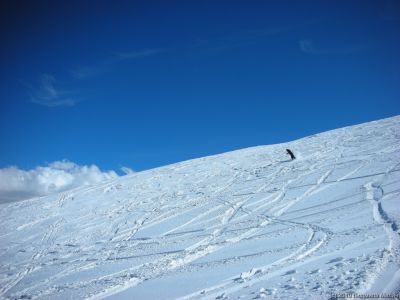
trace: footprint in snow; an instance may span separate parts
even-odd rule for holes
[[[283,276],[294,274],[298,272],[294,269],[292,270],[287,271],[284,275],[283,273]]]
[[[337,269],[338,268],[343,267],[345,264],[341,262],[337,263],[334,265]]]
[[[339,257],[335,258],[329,261],[327,264],[338,262],[342,261],[344,258],[342,257]]]
[[[234,281],[239,282],[243,282],[247,280],[254,275],[257,274],[261,273],[261,270],[252,268],[250,271],[246,272],[242,272],[239,277],[234,279]]]
[[[283,286],[284,289],[289,290],[295,289],[298,287],[295,285],[287,284]]]
[[[320,283],[318,283],[311,289],[314,290],[320,290],[322,287]]]

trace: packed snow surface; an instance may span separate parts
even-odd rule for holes
[[[56,195],[0,205],[0,297],[7,299],[31,298],[50,299],[108,298],[129,299],[251,299],[255,298],[304,299],[327,299],[335,293],[353,292],[366,293],[399,292],[400,280],[400,116],[331,131],[283,144],[256,147],[188,161],[129,175],[90,186],[78,188]],[[286,148],[291,148],[298,158],[291,162],[285,152]]]

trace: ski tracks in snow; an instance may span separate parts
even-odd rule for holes
[[[0,290],[0,296],[4,296],[9,290],[15,286],[29,274],[33,271],[40,268],[40,262],[54,242],[55,237],[60,227],[65,220],[62,218],[50,225],[45,233],[42,238],[34,253],[27,263],[22,266],[23,271],[17,273],[11,281],[3,286]]]
[[[389,254],[385,256],[385,258],[380,267],[380,273],[376,274],[372,274],[369,285],[370,287],[374,285],[374,281],[376,281],[379,276],[392,278],[383,286],[382,286],[380,291],[388,293],[393,292],[398,292],[398,288],[400,287],[400,231],[398,221],[392,217],[390,215],[383,207],[382,201],[386,198],[385,192],[382,186],[387,179],[387,178],[400,164],[397,164],[387,170],[384,175],[382,175],[376,180],[369,182],[364,185],[365,197],[370,203],[372,207],[372,214],[375,222],[383,226],[388,237],[389,243],[388,248]],[[393,264],[397,265],[397,270],[395,273],[389,268],[389,264]]]
[[[103,298],[123,295],[127,298],[153,299],[152,291],[175,280],[176,285],[162,295],[164,299],[179,298],[186,299],[240,297],[251,298],[273,296],[275,291],[290,298],[300,292],[300,298],[318,297],[331,291],[367,288],[373,284],[377,274],[373,272],[368,282],[366,270],[376,262],[381,264],[380,271],[385,272],[387,265],[393,262],[399,265],[399,218],[387,204],[385,200],[393,200],[400,192],[394,187],[399,180],[398,165],[393,166],[392,156],[399,152],[396,139],[380,136],[371,126],[364,132],[356,127],[353,131],[339,130],[293,142],[289,147],[299,151],[298,159],[290,162],[283,157],[286,145],[252,148],[217,156],[195,160],[144,172],[63,193],[56,197],[36,200],[43,207],[38,218],[29,218],[27,223],[17,222],[9,228],[16,228],[17,238],[7,233],[0,238],[20,245],[8,247],[8,251],[24,250],[21,261],[3,255],[10,263],[2,265],[0,297],[13,299],[26,297],[35,298]],[[385,145],[380,147],[368,144],[366,133],[373,134]],[[385,240],[381,233],[385,231],[389,242],[387,253],[381,249]],[[17,211],[29,214],[28,206]],[[197,280],[205,276],[208,280]],[[11,269],[11,262],[17,265]]]

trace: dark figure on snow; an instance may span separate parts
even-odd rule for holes
[[[296,158],[292,151],[290,149],[286,149],[287,153],[287,155],[288,153],[293,161],[295,158]]]

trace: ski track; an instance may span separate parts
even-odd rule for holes
[[[398,221],[391,217],[389,213],[385,211],[382,205],[383,199],[387,196],[382,186],[384,181],[385,183],[389,175],[400,166],[400,163],[390,168],[382,175],[374,181],[369,182],[363,186],[365,190],[365,198],[371,203],[374,221],[383,226],[388,237],[389,243],[388,247],[389,253],[385,258],[383,265],[387,267],[389,264],[393,264],[397,265],[397,269],[400,270],[400,231]],[[390,276],[394,278],[384,286],[383,291],[387,293],[399,291],[400,285],[399,270],[395,274],[390,274]],[[372,274],[369,279],[369,287],[371,287],[376,279],[381,274]],[[391,290],[393,286],[396,290]],[[364,288],[363,290],[368,290],[368,288]]]
[[[183,299],[263,298],[284,298],[317,299],[338,291],[390,291],[400,284],[400,274],[393,265],[400,267],[400,212],[393,203],[399,199],[400,165],[399,127],[400,118],[397,117],[311,136],[288,144],[251,148],[181,163],[134,174],[87,187],[77,188],[60,194],[2,206],[0,268],[0,299],[103,298],[111,297],[153,299],[158,283],[174,278],[187,280],[175,294],[162,294],[164,299],[178,298]],[[281,153],[287,146],[300,153],[298,160],[290,161]],[[196,282],[197,274],[212,274],[210,281]],[[378,281],[386,276],[394,278],[383,287]],[[377,143],[369,143],[372,135]]]

